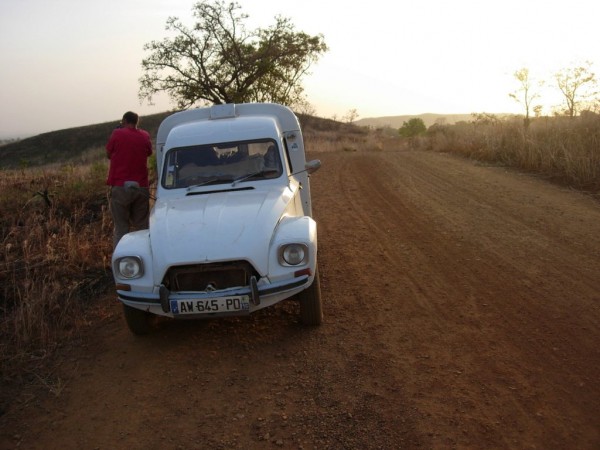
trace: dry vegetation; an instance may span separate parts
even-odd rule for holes
[[[0,329],[0,379],[5,387],[42,377],[60,343],[67,342],[104,313],[102,303],[95,300],[111,298],[105,294],[113,288],[110,264],[112,223],[108,209],[107,188],[104,183],[107,165],[103,158],[103,149],[99,146],[78,153],[71,163],[57,163],[36,168],[6,169],[0,171],[0,309],[2,325]],[[588,115],[570,120],[561,118],[537,119],[525,130],[522,120],[480,116],[474,122],[431,126],[427,135],[415,140],[400,139],[396,130],[388,129],[369,130],[322,119],[301,117],[307,149],[311,157],[318,157],[318,152],[339,151],[385,151],[398,150],[410,145],[433,151],[454,152],[471,158],[503,164],[544,175],[572,186],[598,193],[600,189],[600,116]]]
[[[0,308],[2,325],[0,329],[0,358],[2,370],[0,374],[3,383],[18,382],[25,376],[37,375],[36,371],[47,363],[56,347],[79,330],[92,317],[89,313],[94,305],[93,300],[108,286],[110,278],[109,268],[111,222],[107,210],[105,178],[106,163],[95,163],[81,166],[68,165],[38,169],[3,171],[0,177],[0,206],[2,213],[0,220]]]
[[[546,117],[534,119],[528,127],[524,127],[522,118],[502,119],[487,115],[477,116],[475,121],[446,126],[435,125],[429,128],[427,136],[418,142],[422,147],[430,150],[457,153],[473,159],[505,165],[543,176],[551,180],[574,188],[596,193],[600,192],[600,114],[588,113],[574,118],[562,117]]]

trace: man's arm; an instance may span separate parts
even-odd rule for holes
[[[111,157],[114,147],[114,132],[113,132],[107,143],[105,148],[106,150],[106,155],[109,160],[111,159]]]
[[[153,155],[152,154],[152,144],[150,136],[148,132],[145,132],[145,134],[147,138],[147,142],[146,146],[147,152],[147,156]]]

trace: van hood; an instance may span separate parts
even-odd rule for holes
[[[150,240],[155,264],[160,263],[161,267],[155,267],[154,274],[163,274],[170,266],[202,263],[220,261],[247,260],[263,275],[268,272],[269,246],[275,229],[281,217],[286,210],[294,194],[288,186],[278,186],[270,189],[228,190],[222,192],[200,193],[180,198],[159,199],[154,206],[150,221]]]

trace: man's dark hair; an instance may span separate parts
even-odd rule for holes
[[[139,119],[139,115],[133,112],[129,111],[123,115],[123,122],[126,124],[136,125],[137,126]]]

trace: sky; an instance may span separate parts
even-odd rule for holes
[[[335,0],[238,0],[243,12],[249,15],[247,26],[252,29],[272,25],[277,15],[290,18],[296,29],[312,35],[322,34],[329,49],[310,70],[303,83],[308,99],[318,116],[340,119],[354,109],[360,118],[420,114],[523,113],[523,107],[507,95],[520,87],[513,74],[520,68],[527,67],[532,78],[552,82],[554,72],[590,61],[594,71],[600,71],[600,2],[596,0],[505,0],[494,2],[478,0],[431,0],[427,1],[377,0],[358,2]],[[191,28],[193,0],[103,0],[92,2],[77,0],[0,0],[0,139],[22,137],[49,131],[118,120],[126,110],[134,110],[142,116],[172,110],[175,104],[165,95],[156,97],[153,105],[139,101],[138,94],[142,59],[149,54],[142,49],[147,42],[173,36],[164,29],[168,17],[175,16]],[[543,97],[547,107],[561,102],[560,96],[549,85]]]

